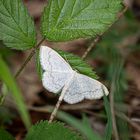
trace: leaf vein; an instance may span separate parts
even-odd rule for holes
[[[6,9],[9,14],[11,18],[12,20],[13,18],[13,20],[17,26],[24,35],[25,37],[26,35],[27,34],[23,32],[23,31],[16,21],[12,14],[11,12],[10,14],[10,12],[6,7],[4,3],[2,3],[5,9]],[[11,2],[11,1],[10,0],[10,2]],[[11,5],[11,4],[10,3],[10,5]]]
[[[89,3],[89,4],[79,11],[76,15],[71,18],[73,18],[77,17],[80,13],[91,5],[91,3]]]
[[[66,2],[66,0],[65,0],[61,9],[59,12],[59,14],[56,20],[56,23],[55,28],[58,24],[60,19],[60,16],[63,10],[64,6]]]
[[[70,16],[71,18],[72,16],[74,11],[75,3],[76,5],[76,0],[75,0],[73,5],[72,10]]]

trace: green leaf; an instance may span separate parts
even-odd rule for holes
[[[89,140],[101,140],[101,138],[98,134],[94,132],[89,122],[88,121],[87,117],[85,116],[84,116],[82,121],[81,121],[74,117],[73,116],[61,111],[60,110],[57,114],[57,116],[60,120],[61,119],[66,122],[70,125],[78,130],[79,130],[79,133],[80,131],[82,135],[87,136],[85,137]]]
[[[96,74],[88,64],[83,60],[79,57],[70,53],[59,50],[55,50],[67,61],[68,61],[68,62],[74,70],[78,71],[80,73],[88,76],[95,79],[98,79],[98,76]]]
[[[2,80],[7,86],[11,92],[13,96],[13,100],[14,98],[16,105],[17,103],[17,108],[18,108],[22,119],[27,129],[29,128],[31,124],[28,112],[27,110],[22,96],[20,90],[17,85],[7,66],[5,62],[3,60],[1,56],[0,57],[0,80]]]
[[[87,38],[94,37],[97,35],[101,34],[107,30],[110,26],[117,18],[116,19],[116,14],[121,10],[122,6],[122,0],[49,0],[48,4],[45,8],[42,17],[42,23],[41,28],[43,36],[46,38],[50,41],[66,41],[81,38]]]
[[[24,50],[32,48],[36,43],[36,35],[35,30],[34,23],[30,16],[29,15],[27,10],[23,4],[22,0],[0,0],[0,40],[3,40],[4,44],[8,47],[19,50]]]
[[[0,129],[0,140],[15,140],[15,138],[13,136],[3,129]]]
[[[48,123],[48,121],[42,121],[38,123],[31,128],[28,133],[25,140],[83,140],[80,136],[71,130],[70,130],[67,128],[63,126],[65,125],[59,122]]]
[[[110,104],[106,96],[104,94],[103,100],[104,98],[104,103],[105,109],[107,116],[107,123],[104,136],[104,140],[111,140],[112,134],[112,128],[113,130],[112,125],[112,118]]]

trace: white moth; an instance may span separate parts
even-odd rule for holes
[[[84,99],[100,99],[104,94],[106,95],[110,94],[109,93],[107,89],[103,84],[98,81],[87,76],[82,74],[80,74],[73,70],[69,64],[55,51],[52,49],[46,46],[41,46],[40,53],[40,57],[41,65],[44,71],[42,80],[43,82],[43,86],[49,91],[54,93],[63,92],[61,93],[65,92],[64,95],[64,101],[70,104],[78,103]]]

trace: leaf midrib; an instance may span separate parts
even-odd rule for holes
[[[77,13],[78,14],[73,17],[74,16],[71,16],[73,20],[74,17],[75,19],[75,16],[79,15],[80,13],[91,5],[91,3],[90,3],[85,7],[83,8]],[[72,14],[71,13],[71,15],[72,15]]]
[[[0,22],[0,23],[4,25],[8,28],[18,33],[19,33],[19,31],[9,26],[5,23],[1,21]],[[21,40],[21,39],[13,36],[6,33],[6,34],[15,38],[19,40]],[[22,37],[22,39],[23,39],[23,38]]]
[[[64,6],[66,2],[66,0],[65,0],[63,5],[61,9],[60,10],[59,14],[56,20],[56,23],[55,28],[59,23],[59,21],[61,13],[63,10]],[[52,3],[51,2],[51,4],[52,4]]]
[[[87,19],[75,19],[75,17],[79,14],[80,14],[81,11],[86,9],[87,8],[92,4],[90,3],[89,5],[85,7],[81,10],[80,9],[80,13],[79,11],[78,14],[70,19],[64,19],[64,22],[69,24],[67,24],[68,26],[71,22],[76,21],[80,21],[78,22],[85,21],[93,21],[94,20],[94,23],[97,23],[95,21],[99,18],[96,19],[89,19],[91,20]],[[71,29],[69,28],[70,27],[66,28],[66,24],[64,29],[63,27],[59,28],[56,26],[58,26],[60,22],[59,23],[59,18],[61,14],[61,12],[64,7],[64,4],[66,3],[64,3],[62,8],[56,21],[56,24],[52,31],[52,32],[58,30],[56,31],[61,30],[69,30],[67,29],[71,30],[83,30],[85,29],[81,28],[77,29],[79,28],[74,29],[76,28]],[[89,29],[86,28],[85,30],[90,30],[93,28],[87,28]],[[103,8],[98,8],[100,9],[96,9],[99,11]],[[105,8],[103,9],[107,9],[109,8]],[[95,8],[94,11],[96,11],[97,12]],[[98,21],[97,24],[99,24]],[[112,6],[111,8],[113,8]]]
[[[59,21],[61,13],[62,12],[65,5],[65,0],[64,3],[61,9],[57,18],[56,23],[54,28],[57,28],[57,26],[59,23]],[[90,2],[89,5],[88,5],[79,11],[77,15],[76,16],[81,13],[81,12],[87,8],[92,4]],[[72,17],[75,4],[76,4],[76,0],[75,1],[73,5],[73,8],[71,14],[70,18],[71,16],[71,20],[75,18],[73,17]],[[51,4],[52,4],[52,3],[51,2]]]

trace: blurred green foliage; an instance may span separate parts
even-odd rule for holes
[[[12,124],[12,120],[16,117],[15,116],[8,108],[4,106],[0,106],[0,127],[5,127],[5,125],[10,124]]]
[[[77,133],[76,133],[70,129],[65,126],[64,123],[58,122],[54,122],[50,123],[46,120],[47,121],[42,121],[37,123],[33,126],[31,128],[27,134],[25,140],[83,140],[83,138]]]
[[[64,112],[59,111],[57,114],[57,117],[65,122],[78,130],[79,130],[79,132],[89,140],[102,140],[100,135],[93,131],[93,130],[90,123],[88,118],[84,115],[82,116],[82,120],[80,120],[76,118],[71,115]]]
[[[127,81],[128,79],[126,73],[125,64],[130,54],[134,54],[132,53],[140,49],[140,42],[136,41],[133,45],[131,42],[125,44],[126,38],[128,38],[132,36],[137,37],[137,35],[140,35],[140,23],[136,20],[130,10],[124,15],[126,16],[122,18],[103,36],[101,41],[96,47],[91,54],[91,57],[96,60],[97,60],[101,63],[101,67],[99,66],[96,71],[100,72],[100,75],[104,74],[104,76],[108,82],[109,85],[112,85],[111,89],[114,95],[114,99],[116,108],[115,109],[119,108],[121,104],[122,105],[125,104],[124,99],[127,94],[128,85]],[[118,132],[121,139],[122,140],[129,140],[130,138],[130,134],[127,122],[117,117],[116,120]],[[123,112],[126,113],[128,112]]]
[[[3,129],[0,128],[0,140],[15,140],[15,138],[9,133]]]
[[[3,59],[1,55],[0,57],[0,79],[7,87],[12,94],[13,100],[14,98],[16,105],[17,103],[17,109],[18,109],[22,119],[27,129],[31,126],[31,124],[29,114],[26,107],[25,103],[20,90],[16,83],[16,82],[9,69],[7,65]]]

